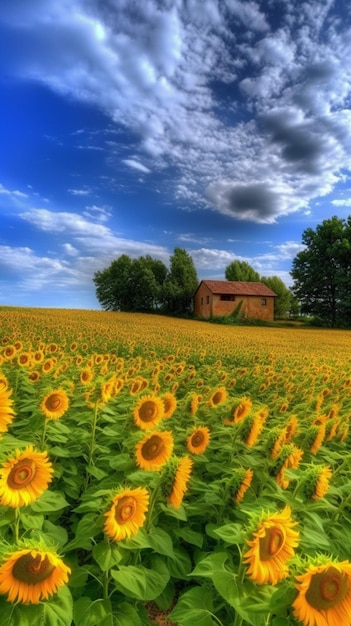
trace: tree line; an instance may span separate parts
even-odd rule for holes
[[[260,275],[245,261],[235,260],[225,268],[225,279],[233,281],[263,282],[276,293],[274,314],[277,319],[299,314],[307,315],[318,324],[333,327],[351,327],[351,215],[346,220],[335,216],[320,223],[315,230],[308,228],[303,232],[302,238],[303,250],[297,254],[292,263],[291,275],[294,281],[290,290],[278,276],[265,277]],[[129,311],[158,312],[174,315],[191,315],[193,307],[193,297],[199,282],[193,260],[187,251],[181,248],[175,248],[168,269],[162,261],[144,255],[132,260],[126,253],[113,261],[106,269],[96,272],[93,279],[96,287],[97,298],[103,309],[115,311]]]
[[[193,298],[199,282],[195,266],[192,258],[187,251],[181,248],[175,248],[173,254],[170,258],[170,265],[169,270],[162,261],[155,259],[148,255],[133,259],[124,254],[113,261],[110,266],[100,271],[96,272],[93,279],[96,287],[96,296],[103,309],[114,311],[157,312],[174,315],[191,315],[193,307]],[[261,277],[247,262],[236,260],[227,266],[225,273],[226,279],[236,281],[263,282],[277,294],[275,301],[275,317],[286,317],[291,309],[293,295],[278,276]]]
[[[148,255],[133,259],[124,254],[112,261],[109,267],[95,273],[93,278],[96,288],[96,296],[103,309],[112,311],[159,312],[174,315],[184,315],[192,313],[193,296],[198,284],[197,273],[192,258],[185,249],[175,248],[170,260],[169,270],[161,260],[155,259]]]

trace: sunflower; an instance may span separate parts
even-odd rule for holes
[[[210,431],[208,427],[197,427],[191,433],[187,440],[187,447],[188,451],[195,455],[199,455],[203,453],[206,449],[210,441]]]
[[[225,387],[221,386],[213,391],[210,397],[209,402],[209,403],[212,408],[218,406],[218,405],[224,403],[227,398],[227,392]]]
[[[243,397],[240,401],[235,408],[233,412],[233,422],[236,423],[240,422],[248,415],[251,410],[253,402],[247,397]]]
[[[91,367],[88,366],[81,369],[79,378],[81,383],[84,385],[91,384],[89,383],[93,380],[94,374],[94,373]]]
[[[177,407],[177,400],[174,394],[169,392],[167,392],[163,394],[162,398],[164,405],[164,417],[165,419],[169,419],[173,414]]]
[[[136,445],[136,462],[139,467],[145,470],[151,470],[158,471],[170,458],[172,454],[174,445],[173,434],[169,431],[158,432],[154,432],[143,439]]]
[[[17,364],[22,367],[28,367],[31,365],[32,357],[30,353],[28,352],[23,352],[19,354],[17,358]]]
[[[266,420],[268,416],[268,411],[260,410],[254,416],[250,418],[250,416],[246,418],[248,421],[249,430],[245,433],[245,437],[244,441],[245,445],[249,447],[253,447],[256,443],[264,427]]]
[[[283,445],[285,444],[287,435],[287,427],[282,427],[284,428],[280,428],[276,429],[277,435],[274,441],[273,446],[271,450],[271,459],[274,460],[278,457],[281,451]]]
[[[251,469],[247,469],[244,474],[233,499],[236,504],[238,504],[242,501],[247,490],[250,488],[253,476],[253,472]]]
[[[17,351],[14,345],[7,345],[2,354],[6,360],[10,360],[11,359],[16,355]]]
[[[16,450],[15,456],[10,458],[1,465],[0,470],[0,504],[14,508],[28,505],[35,501],[47,488],[52,479],[53,470],[52,465],[47,456],[47,452],[39,452],[34,450],[33,446],[28,446],[24,451]]]
[[[65,390],[61,388],[53,391],[47,394],[39,406],[47,419],[58,419],[62,417],[67,410],[69,405],[69,399],[67,394]]]
[[[143,487],[139,487],[135,489],[125,489],[120,491],[114,496],[111,507],[105,515],[106,519],[104,527],[105,534],[113,540],[118,541],[128,538],[136,534],[145,521],[149,503],[149,493],[147,489]]]
[[[198,409],[200,401],[201,401],[202,397],[202,395],[195,392],[194,391],[191,395],[190,400],[190,405],[189,407],[191,415],[195,415]]]
[[[7,382],[4,378],[0,383],[0,432],[5,432],[8,430],[8,426],[12,421],[14,417],[15,413],[13,407],[13,400],[9,398],[12,394],[12,390],[7,389]]]
[[[298,544],[299,538],[299,534],[294,528],[297,523],[291,519],[291,508],[287,506],[279,513],[272,514],[261,519],[256,530],[253,534],[253,538],[246,541],[250,548],[244,555],[244,562],[249,565],[247,573],[250,579],[260,584],[269,583],[276,584],[288,575],[288,570],[286,563],[294,554],[294,549]]]
[[[296,576],[298,594],[292,605],[294,612],[294,616],[306,626],[349,626],[351,613],[351,565],[349,561],[337,562],[327,559],[325,563],[310,564],[303,574]]]
[[[47,550],[29,548],[17,550],[7,555],[0,567],[0,594],[7,594],[8,601],[13,602],[20,602],[24,604],[37,604],[42,600],[46,600],[68,581],[68,576],[71,571],[64,563],[57,554]]]
[[[157,425],[164,416],[164,404],[161,398],[154,395],[147,395],[140,399],[133,411],[134,421],[137,426],[143,430],[150,430]]]
[[[328,465],[319,469],[314,487],[314,492],[312,496],[312,500],[317,500],[324,497],[328,491],[329,487],[329,483],[332,476],[332,471]]]
[[[297,447],[293,444],[287,444],[282,447],[281,456],[283,461],[278,472],[276,476],[276,481],[281,488],[286,489],[289,487],[290,481],[285,476],[285,470],[290,469],[297,469],[303,456],[304,451]]]
[[[172,490],[168,498],[168,502],[175,508],[177,509],[181,506],[185,493],[188,489],[187,484],[190,478],[193,461],[189,456],[184,456],[179,462],[175,473],[173,485]]]
[[[326,431],[326,424],[322,422],[317,426],[311,427],[311,431],[315,427],[316,431],[315,437],[310,448],[310,452],[314,455],[316,455],[320,448],[324,440]]]

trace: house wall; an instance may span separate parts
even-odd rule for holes
[[[197,317],[207,318],[211,317],[212,307],[212,292],[208,289],[206,285],[202,283],[199,288],[195,296],[194,303],[194,312]]]
[[[195,296],[194,303],[194,312],[196,316],[206,318],[213,316],[223,316],[228,315],[242,302],[240,310],[240,314],[246,317],[261,319],[267,321],[273,321],[274,317],[274,297],[265,297],[266,305],[262,305],[262,296],[236,296],[234,301],[221,300],[220,294],[212,294],[205,284],[201,284]]]

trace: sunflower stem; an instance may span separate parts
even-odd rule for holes
[[[44,421],[43,429],[42,433],[41,442],[40,446],[41,450],[44,450],[46,446],[46,442],[47,424],[47,418],[45,418]]]
[[[92,424],[91,431],[91,438],[89,446],[88,455],[87,465],[87,469],[85,485],[85,489],[88,487],[90,476],[88,472],[88,467],[93,464],[93,459],[95,448],[96,427],[97,425],[98,402],[96,402],[93,414]]]
[[[104,573],[103,584],[103,599],[106,600],[109,598],[109,591],[110,577],[109,570],[106,570]]]
[[[15,510],[15,517],[13,525],[13,533],[16,544],[18,544],[19,540],[19,533],[20,515],[20,511],[19,507],[16,507]]]

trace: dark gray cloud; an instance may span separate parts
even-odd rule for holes
[[[222,208],[223,212],[240,220],[255,221],[263,223],[270,223],[275,221],[275,217],[279,209],[279,195],[273,191],[267,183],[237,184],[232,183],[220,184],[211,185],[207,190],[207,194],[208,200],[216,205],[220,204]]]

